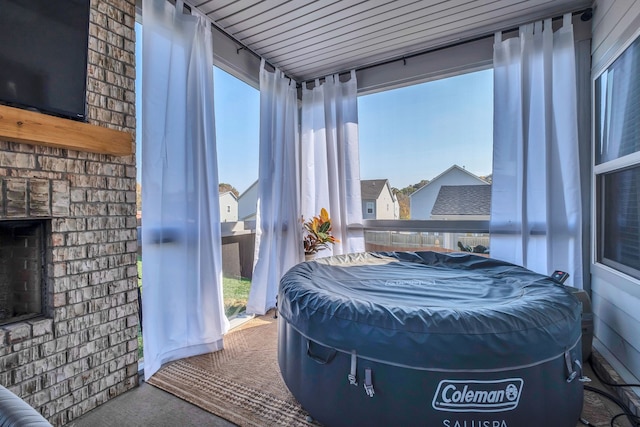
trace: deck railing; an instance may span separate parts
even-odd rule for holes
[[[449,221],[437,220],[364,220],[362,226],[365,237],[365,250],[370,251],[405,251],[432,250],[440,252],[449,252],[468,251],[488,255],[489,251],[489,221],[453,220]]]
[[[365,236],[365,250],[370,251],[400,251],[433,250],[443,252],[456,252],[464,250],[485,254],[489,254],[489,221],[465,220],[363,220],[362,224],[351,226],[351,228],[362,228]],[[222,223],[223,267],[226,275],[251,278],[255,245],[255,221],[247,222],[240,221],[231,223]]]

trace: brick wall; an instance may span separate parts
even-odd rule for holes
[[[137,339],[138,317],[136,253],[135,156],[113,156],[0,141],[0,176],[4,185],[27,193],[27,187],[47,194],[49,202],[38,205],[36,212],[6,209],[0,215],[0,219],[38,216],[48,220],[46,287],[47,300],[44,317],[0,327],[0,383],[34,406],[54,425],[63,425],[113,397],[137,385]],[[92,0],[87,89],[89,122],[95,125],[135,132],[135,58],[134,43],[135,0]]]

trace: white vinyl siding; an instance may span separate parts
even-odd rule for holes
[[[390,206],[392,205],[393,201],[393,196],[387,183],[385,185],[376,201],[376,219],[395,219],[393,210]]]
[[[593,220],[592,241],[593,245],[591,294],[594,318],[594,330],[597,344],[601,345],[613,355],[609,360],[619,373],[627,371],[636,378],[623,378],[628,382],[636,382],[640,375],[640,337],[637,332],[640,328],[640,280],[598,261],[598,240],[600,228],[596,226],[602,220],[596,214],[602,214],[602,210],[597,209],[599,193],[596,188],[608,185],[602,176],[630,169],[639,164],[638,153],[624,155],[611,160],[606,156],[594,159],[593,192]],[[594,6],[597,12],[594,16],[592,48],[592,73],[595,89],[595,80],[636,36],[640,27],[640,0],[597,0]],[[594,152],[598,142],[597,130],[594,125]],[[627,203],[633,202],[632,196],[628,195],[619,201]],[[599,119],[594,108],[594,121]]]
[[[235,196],[231,192],[227,192],[219,195],[219,199],[220,207],[220,222],[234,222],[238,221],[238,202]]]

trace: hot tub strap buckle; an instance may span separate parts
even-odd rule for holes
[[[366,368],[365,371],[364,389],[365,389],[367,395],[372,398],[375,394],[372,382],[372,372],[370,368]]]
[[[577,372],[578,370],[580,377],[577,379],[581,382],[586,383],[592,382],[590,378],[584,375],[584,373],[581,362],[577,359],[573,362],[576,367],[577,365]]]
[[[564,354],[565,362],[568,374],[566,381],[568,383],[572,382],[579,375],[581,376],[577,379],[581,382],[591,382],[590,378],[583,375],[582,365],[578,359],[575,359],[572,363],[571,356],[568,350]],[[574,366],[578,368],[574,371]]]
[[[350,372],[348,375],[349,384],[352,385],[357,386],[357,384],[358,386],[356,374],[357,376],[357,355],[355,350],[352,350],[351,355],[351,363]]]

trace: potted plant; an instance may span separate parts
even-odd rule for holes
[[[326,209],[322,208],[319,216],[315,216],[307,221],[303,221],[305,232],[303,240],[305,255],[306,260],[311,259],[321,250],[329,247],[329,244],[333,244],[340,241],[331,234],[332,229],[331,220]]]

